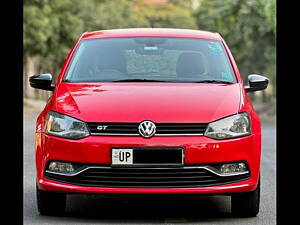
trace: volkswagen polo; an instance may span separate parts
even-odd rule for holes
[[[51,74],[41,74],[30,77],[30,83],[32,87],[53,92],[45,107],[38,117],[36,127],[35,138],[36,170],[37,174],[36,187],[38,211],[43,215],[54,215],[65,211],[67,194],[100,194],[111,195],[116,194],[145,195],[149,194],[164,195],[226,195],[231,196],[231,212],[240,216],[255,216],[259,212],[260,190],[261,129],[259,118],[247,93],[265,89],[268,84],[268,79],[260,75],[254,74],[249,75],[245,86],[235,61],[223,38],[217,33],[196,30],[176,29],[143,28],[107,30],[84,33],[75,44],[68,55],[54,84]]]

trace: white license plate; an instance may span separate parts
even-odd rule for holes
[[[112,149],[112,165],[132,165],[133,163],[133,149]]]

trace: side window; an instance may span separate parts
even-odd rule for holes
[[[52,77],[53,75],[52,80],[52,85],[53,87],[56,83],[58,78],[58,74],[53,74]]]

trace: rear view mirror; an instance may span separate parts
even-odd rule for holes
[[[269,79],[263,76],[255,74],[252,74],[248,76],[248,78],[249,86],[246,86],[245,88],[246,92],[251,92],[263,90],[267,88],[269,81]]]
[[[29,78],[30,85],[31,87],[44,90],[52,91],[54,90],[54,86],[52,86],[52,75],[50,74],[42,74],[38,75],[32,76]]]
[[[141,48],[135,49],[135,53],[141,55],[159,55],[163,54],[164,51],[165,50],[156,46],[146,46]]]

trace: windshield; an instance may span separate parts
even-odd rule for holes
[[[70,64],[66,75],[64,79],[65,82],[145,82],[185,82],[236,83],[236,79],[221,41],[186,38],[133,37],[131,38],[110,38],[104,39],[82,40],[78,46]]]

